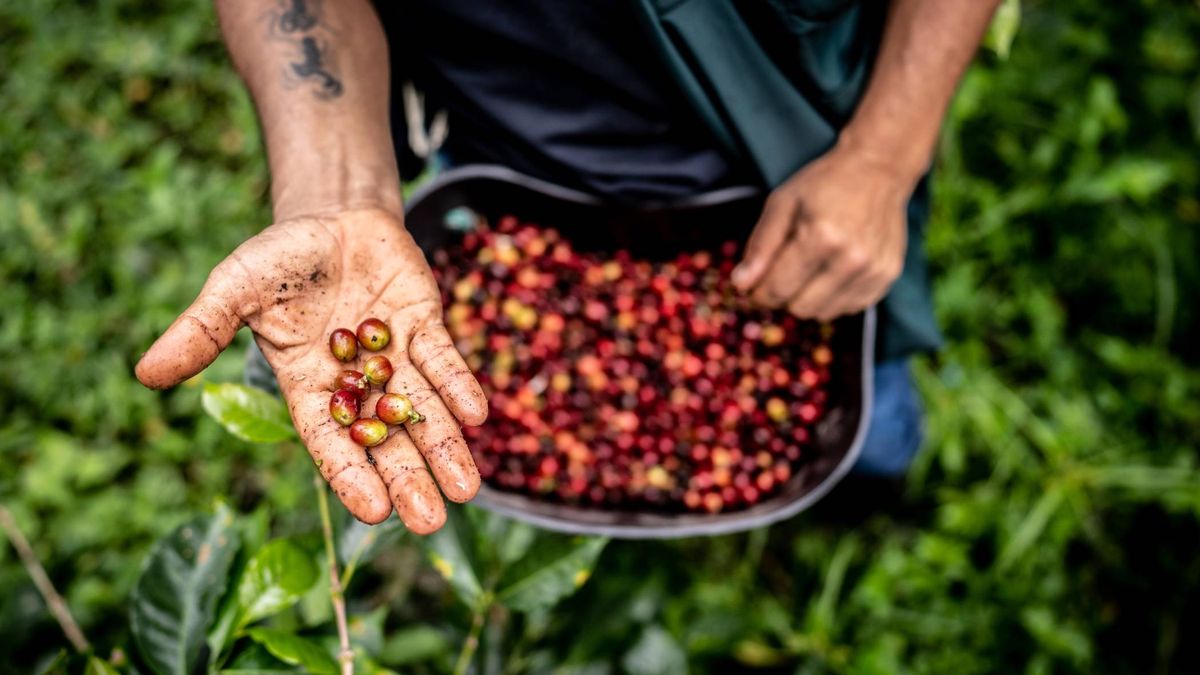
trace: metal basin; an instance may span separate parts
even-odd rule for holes
[[[456,209],[466,208],[492,221],[507,213],[558,230],[579,251],[603,253],[625,248],[638,258],[654,261],[674,259],[681,251],[711,249],[728,240],[744,241],[757,220],[763,198],[753,188],[730,188],[677,203],[636,209],[603,203],[590,196],[494,166],[467,166],[444,172],[412,196],[407,206],[406,225],[428,257],[460,236],[455,219],[446,216]],[[791,517],[821,499],[850,469],[859,455],[871,406],[875,319],[874,308],[837,321],[832,346],[834,353],[827,411],[816,427],[813,442],[816,456],[797,471],[782,489],[751,508],[717,514],[669,513],[629,510],[608,510],[543,501],[529,495],[505,491],[485,484],[473,504],[551,530],[577,534],[602,535],[632,539],[713,535],[752,529]]]

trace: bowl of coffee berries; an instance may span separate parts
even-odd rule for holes
[[[828,322],[800,320],[784,311],[755,308],[730,284],[729,275],[762,207],[762,195],[749,188],[730,188],[676,204],[635,208],[602,203],[589,196],[492,166],[467,166],[443,173],[410,199],[405,223],[428,257],[443,294],[446,326],[489,398],[490,414],[484,425],[463,429],[484,482],[476,504],[553,530],[631,538],[658,538],[725,533],[759,527],[794,515],[825,495],[852,466],[860,450],[870,406],[874,310]]]

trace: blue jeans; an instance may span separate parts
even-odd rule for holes
[[[923,439],[923,412],[914,388],[906,358],[876,364],[874,374],[874,403],[868,425],[867,437],[853,471],[858,474],[882,477],[899,477],[904,474],[919,449]]]

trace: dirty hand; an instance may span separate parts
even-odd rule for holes
[[[443,327],[441,296],[424,257],[396,215],[384,210],[361,210],[328,217],[297,218],[277,223],[244,243],[214,269],[194,303],[157,340],[136,366],[139,381],[152,388],[168,388],[202,371],[228,345],[241,325],[248,325],[276,375],[297,430],[324,477],[351,513],[364,522],[379,523],[389,516],[393,506],[407,527],[417,533],[430,533],[443,525],[447,512],[426,463],[446,497],[459,503],[473,498],[481,482],[458,423],[480,425],[488,414],[485,396]],[[392,341],[383,351],[396,368],[386,390],[408,395],[426,422],[394,430],[387,441],[371,449],[372,465],[365,450],[350,440],[347,430],[331,419],[328,407],[335,376],[346,367],[361,370],[361,364],[338,362],[329,351],[329,333],[342,326],[351,330],[368,317],[380,318],[391,327]],[[378,392],[364,403],[364,410],[373,410]]]
[[[827,320],[864,309],[881,299],[902,271],[906,245],[906,205],[915,184],[883,163],[855,151],[837,147],[807,166],[771,193],[748,243],[744,261],[733,271],[732,283],[760,306],[774,308],[785,307],[797,317]]]

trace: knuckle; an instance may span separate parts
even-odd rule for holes
[[[806,301],[798,300],[789,304],[788,311],[795,316],[802,319],[811,318],[813,314],[809,305]]]
[[[842,250],[845,244],[843,238],[834,228],[822,224],[818,224],[813,227],[811,239],[813,249],[821,254],[828,255],[835,254]]]
[[[854,274],[860,274],[866,272],[872,268],[872,259],[866,252],[860,249],[855,248],[844,251],[841,258],[843,265],[848,272]]]

